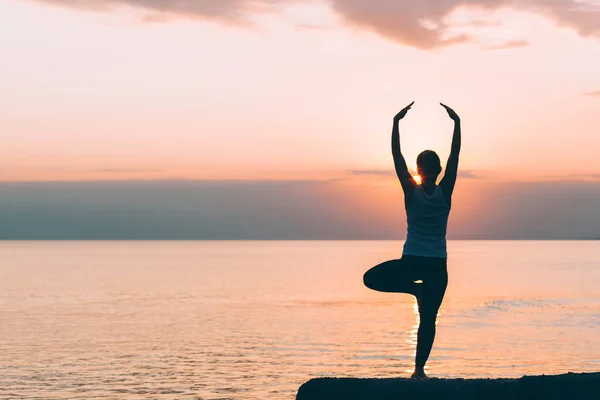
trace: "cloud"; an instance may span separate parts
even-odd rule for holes
[[[560,174],[546,175],[540,176],[540,178],[545,179],[549,179],[565,181],[583,180],[590,179],[600,179],[600,173],[591,173],[587,174],[582,174],[574,175]]]
[[[298,23],[300,24],[296,24],[295,28],[298,30],[311,31],[324,31],[328,29],[328,27],[326,26],[313,24],[305,23]]]
[[[477,179],[481,177],[476,175],[471,171],[467,170],[465,170],[463,171],[459,170],[458,175],[459,178],[468,179]]]
[[[584,93],[584,95],[589,96],[596,97],[600,97],[600,90],[596,90],[598,91],[592,91]]]
[[[43,182],[0,183],[0,240],[10,238],[50,240],[65,239],[167,240],[190,239],[323,239],[382,238],[392,236],[396,231],[396,226],[373,224],[368,215],[369,210],[363,205],[350,201],[352,195],[339,189],[337,184],[318,181],[253,180],[245,181],[154,181]]]
[[[42,240],[109,239],[113,240],[240,239],[293,239],[402,239],[407,230],[400,185],[382,185],[366,180],[359,185],[314,181],[282,181],[140,181],[0,183],[0,240]],[[497,182],[490,180],[463,180],[455,190],[448,234],[450,239],[579,239],[600,237],[599,181]]]
[[[489,46],[484,49],[488,50],[502,50],[518,48],[526,47],[530,45],[530,43],[526,41],[522,40],[512,40],[514,41],[509,41],[505,43],[497,45]]]
[[[453,23],[453,27],[466,28],[497,28],[503,25],[502,21],[496,20],[468,20],[470,21],[458,22]]]
[[[148,13],[146,14],[141,17],[140,22],[145,23],[151,24],[154,23],[164,23],[169,21],[172,19],[170,16],[158,13],[152,12],[154,13]]]
[[[397,41],[423,48],[431,48],[443,46],[468,40],[468,35],[461,38],[445,38],[449,27],[444,20],[455,10],[461,6],[475,8],[491,9],[508,8],[544,15],[561,25],[573,28],[582,36],[600,36],[600,5],[576,0],[538,0],[522,1],[500,0],[441,0],[433,1],[411,0],[400,1],[390,0],[333,0],[333,7],[348,23],[372,30]],[[428,24],[422,23],[429,20]]]
[[[160,172],[163,170],[159,169],[153,169],[133,168],[101,168],[93,170],[97,172],[116,173],[122,173],[141,172]]]
[[[392,0],[332,0],[332,7],[348,24],[363,29],[372,31],[401,43],[421,48],[432,48],[464,42],[469,40],[469,36],[465,35],[448,38],[444,37],[445,27],[443,19],[460,4],[454,1],[434,1],[426,2],[419,0],[396,1]]]
[[[386,169],[366,169],[362,170],[350,170],[346,172],[349,174],[355,176],[374,176],[395,177],[396,175],[395,171]],[[481,177],[477,175],[473,171],[467,170],[459,170],[458,175],[459,178],[468,179],[476,179]]]
[[[367,170],[350,170],[349,169],[348,174],[358,176],[368,175],[381,176],[395,176],[395,172],[392,170],[384,169],[386,170],[365,169]]]
[[[473,37],[466,34],[455,36],[449,36],[449,26],[446,19],[452,12],[461,7],[466,7],[490,10],[508,8],[543,15],[560,25],[572,28],[582,36],[589,37],[600,37],[600,6],[597,2],[577,0],[437,0],[425,1],[419,0],[329,0],[332,9],[348,25],[373,32],[400,43],[424,49],[428,49],[472,41]],[[83,9],[107,11],[122,6],[127,6],[151,13],[150,20],[160,20],[160,15],[213,20],[240,25],[251,25],[252,16],[258,13],[278,12],[288,5],[301,3],[310,4],[315,0],[120,0],[34,0],[61,6],[69,6]]]
[[[275,12],[280,10],[287,4],[303,2],[299,0],[33,0],[42,3],[49,3],[57,6],[70,7],[93,11],[112,11],[124,6],[138,9],[149,13],[147,18],[151,21],[157,21],[161,19],[161,15],[167,19],[172,16],[222,21],[235,24],[248,25],[251,21],[251,15],[255,13]]]

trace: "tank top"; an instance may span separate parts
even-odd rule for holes
[[[403,255],[411,255],[429,257],[447,257],[446,240],[446,234],[448,218],[450,210],[450,206],[441,188],[437,186],[431,195],[426,193],[424,189],[420,184],[415,187],[412,199],[406,204],[407,222],[408,228],[406,241],[403,250]]]

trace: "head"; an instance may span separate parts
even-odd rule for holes
[[[434,151],[430,150],[426,150],[418,155],[417,160],[417,172],[423,181],[431,181],[435,182],[442,169],[440,159],[438,155]]]

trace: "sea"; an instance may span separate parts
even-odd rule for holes
[[[0,399],[294,399],[300,385],[314,377],[409,377],[414,361],[418,315],[414,298],[406,294],[378,293],[363,286],[362,276],[372,265],[401,256],[402,241],[88,241],[20,242],[0,242]],[[600,241],[449,241],[449,286],[438,317],[437,336],[426,372],[433,378],[517,377],[529,375],[600,371]]]

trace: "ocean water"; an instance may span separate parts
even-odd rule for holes
[[[408,295],[372,292],[362,285],[362,273],[377,263],[400,256],[402,243],[391,241],[332,242],[0,242],[0,398],[5,399],[293,399],[300,384],[313,377],[407,377],[412,369],[418,319],[414,298]],[[434,377],[518,377],[523,375],[600,371],[600,242],[458,241],[449,243],[449,287],[438,319],[438,333],[427,372]]]

